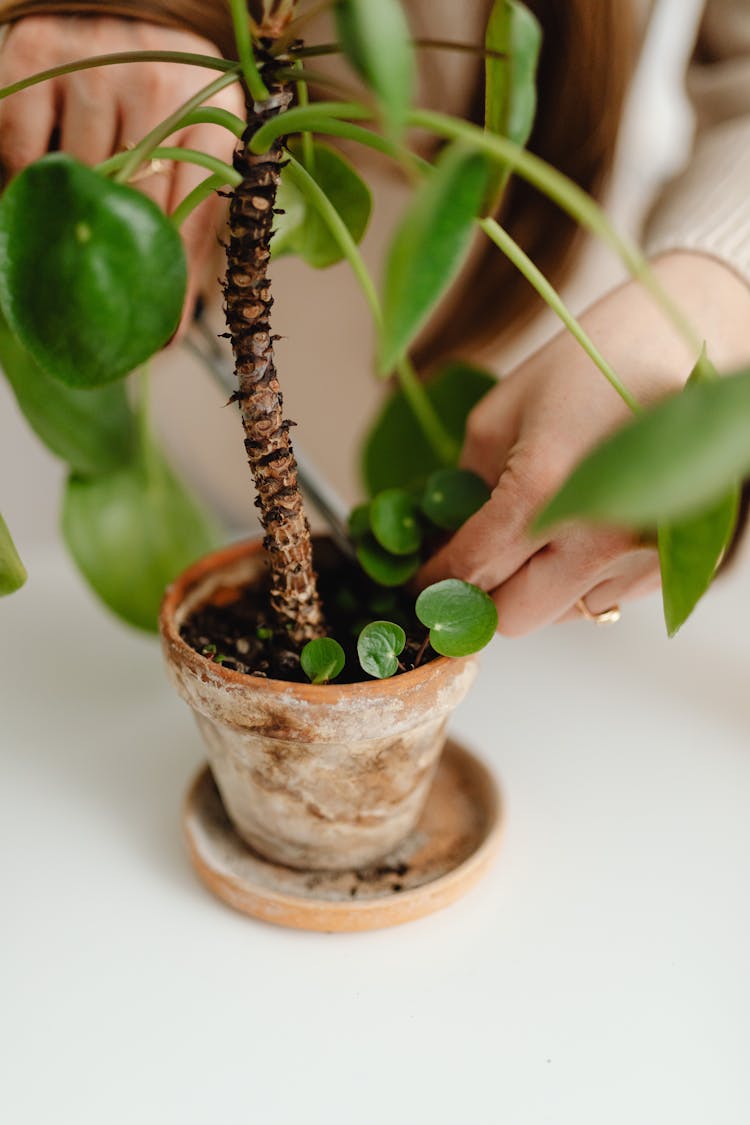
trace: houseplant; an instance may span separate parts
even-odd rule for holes
[[[554,309],[631,408],[638,406],[537,269],[491,216],[511,170],[524,177],[613,245],[697,350],[694,380],[683,398],[641,418],[577,471],[540,520],[582,513],[639,525],[659,524],[668,624],[678,628],[709,581],[734,527],[737,478],[747,469],[745,449],[700,425],[700,411],[713,402],[735,435],[747,384],[744,374],[713,384],[711,364],[636,250],[619,239],[595,205],[565,178],[522,150],[533,119],[533,74],[539,31],[521,3],[499,2],[493,7],[485,45],[487,84],[485,130],[434,112],[411,110],[412,49],[399,5],[346,0],[336,6],[340,46],[366,86],[366,95],[306,105],[305,82],[316,77],[306,62],[316,52],[297,43],[292,4],[272,5],[251,23],[243,3],[231,1],[241,63],[201,60],[223,75],[133,149],[92,172],[61,156],[48,157],[14,181],[5,196],[0,223],[3,252],[0,297],[11,328],[38,367],[32,382],[59,381],[34,400],[28,375],[13,381],[20,400],[53,445],[68,439],[67,457],[78,472],[69,485],[65,511],[66,536],[83,571],[109,603],[137,624],[147,624],[152,607],[133,590],[132,568],[117,574],[121,543],[101,533],[101,513],[117,505],[128,548],[139,538],[147,567],[158,557],[157,588],[177,571],[169,524],[189,556],[201,552],[209,536],[206,525],[154,450],[142,404],[137,421],[117,380],[163,345],[179,319],[183,268],[175,228],[207,192],[229,185],[234,189],[225,296],[239,379],[235,396],[244,420],[248,456],[254,470],[271,564],[269,629],[283,654],[282,670],[297,675],[297,660],[319,684],[338,676],[341,654],[327,636],[312,563],[312,552],[276,379],[266,268],[281,165],[286,216],[278,222],[275,241],[320,266],[346,256],[373,311],[379,329],[381,374],[397,373],[401,395],[443,474],[416,481],[406,474],[353,516],[352,533],[364,569],[390,587],[415,573],[423,512],[437,527],[452,528],[485,497],[478,482],[453,471],[458,444],[414,374],[407,355],[416,334],[460,267],[476,224],[509,257]],[[382,303],[363,266],[355,244],[362,231],[362,189],[353,169],[314,138],[326,134],[369,145],[398,161],[415,183],[415,197],[392,243]],[[458,584],[423,594],[416,609],[436,651],[461,656],[480,646],[494,629],[493,609],[481,591]],[[205,164],[212,176],[174,212],[172,226],[125,184],[143,161],[160,155]],[[208,115],[242,139],[234,170],[200,154],[160,149],[178,120]],[[406,637],[397,621],[370,624],[358,646],[365,670],[378,677],[397,668]],[[199,108],[213,90],[242,77],[249,92],[248,122]],[[209,641],[194,659],[194,682],[234,682],[226,654]],[[448,142],[436,160],[428,164],[407,147],[403,133],[411,123]],[[20,566],[5,535],[3,582],[7,590],[22,581]],[[694,457],[697,439],[703,452],[699,490],[684,468]],[[88,445],[69,439],[72,402]],[[35,266],[44,251],[50,266],[42,293]],[[123,329],[114,314],[125,306],[136,314]],[[604,495],[596,457],[608,465]],[[283,137],[301,132],[302,139],[285,148]],[[381,419],[379,435],[393,423],[393,413]],[[420,643],[412,663],[419,666],[425,654]],[[641,476],[629,471],[636,450]],[[156,493],[159,516],[149,528]],[[306,854],[285,861],[316,863]],[[359,124],[376,119],[380,133]],[[302,103],[290,109],[295,87]],[[469,610],[476,628],[465,633]],[[72,261],[77,284],[69,287]]]

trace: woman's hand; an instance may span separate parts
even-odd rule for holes
[[[425,567],[419,576],[421,586],[450,576],[466,579],[491,592],[498,609],[500,632],[509,636],[523,635],[546,624],[578,615],[575,604],[582,597],[592,614],[659,587],[657,551],[629,532],[577,523],[563,525],[535,538],[527,531],[534,514],[554,494],[583,455],[630,417],[627,407],[572,338],[562,333],[520,366],[482,401],[470,415],[461,464],[482,476],[493,490],[490,500]],[[641,287],[630,282],[601,300],[581,318],[585,327],[636,399],[645,406],[683,387],[695,360]],[[734,369],[750,358],[750,289],[726,267],[703,255],[681,253],[663,257],[655,265],[656,272],[709,346],[709,353],[720,371]]]
[[[30,88],[0,102],[0,164],[7,179],[47,152],[54,137],[56,147],[92,166],[136,143],[150,130],[216,75],[211,70],[170,63],[133,63],[81,71]],[[151,50],[200,53],[218,57],[217,47],[194,34],[135,20],[93,16],[40,16],[24,18],[11,27],[0,54],[0,85],[7,85],[36,72],[90,56],[117,52]],[[190,317],[226,213],[223,201],[214,195],[197,209],[182,227],[189,268],[189,284],[184,317]],[[169,213],[209,173],[190,164],[171,162],[162,171],[145,176],[135,185]],[[235,140],[225,129],[210,125],[197,125],[174,134],[166,143],[201,150],[231,163]],[[239,85],[227,88],[207,103],[243,115],[244,108]]]

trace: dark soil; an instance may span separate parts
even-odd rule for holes
[[[266,587],[221,587],[214,595],[212,601],[197,609],[181,627],[181,636],[195,650],[227,668],[246,674],[294,682],[308,682],[300,666],[299,654],[292,649],[284,636],[274,635]],[[414,614],[414,595],[402,590],[386,589],[373,583],[355,562],[349,560],[329,543],[315,543],[315,561],[329,635],[341,643],[346,655],[346,665],[335,683],[354,683],[372,679],[362,669],[357,658],[356,641],[362,628],[373,620],[387,620],[400,624],[408,637],[397,674],[433,660],[437,655],[429,645],[421,652],[427,633]]]

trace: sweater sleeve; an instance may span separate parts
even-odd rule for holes
[[[671,250],[691,250],[705,253],[729,265],[750,285],[750,0],[708,0],[687,79],[687,88],[695,110],[696,130],[693,149],[687,168],[665,188],[647,224],[645,242],[650,257]]]
[[[30,15],[103,15],[133,18],[192,31],[217,45],[225,57],[236,57],[231,19],[225,0],[0,0],[0,25]]]

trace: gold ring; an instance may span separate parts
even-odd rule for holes
[[[598,624],[617,623],[621,617],[621,611],[619,605],[616,604],[605,610],[596,614],[592,613],[587,606],[584,598],[580,598],[575,604],[575,606],[586,620]]]
[[[130,177],[129,182],[134,183],[139,182],[151,176],[160,174],[166,170],[168,162],[159,158],[155,158],[148,162],[146,166]]]

